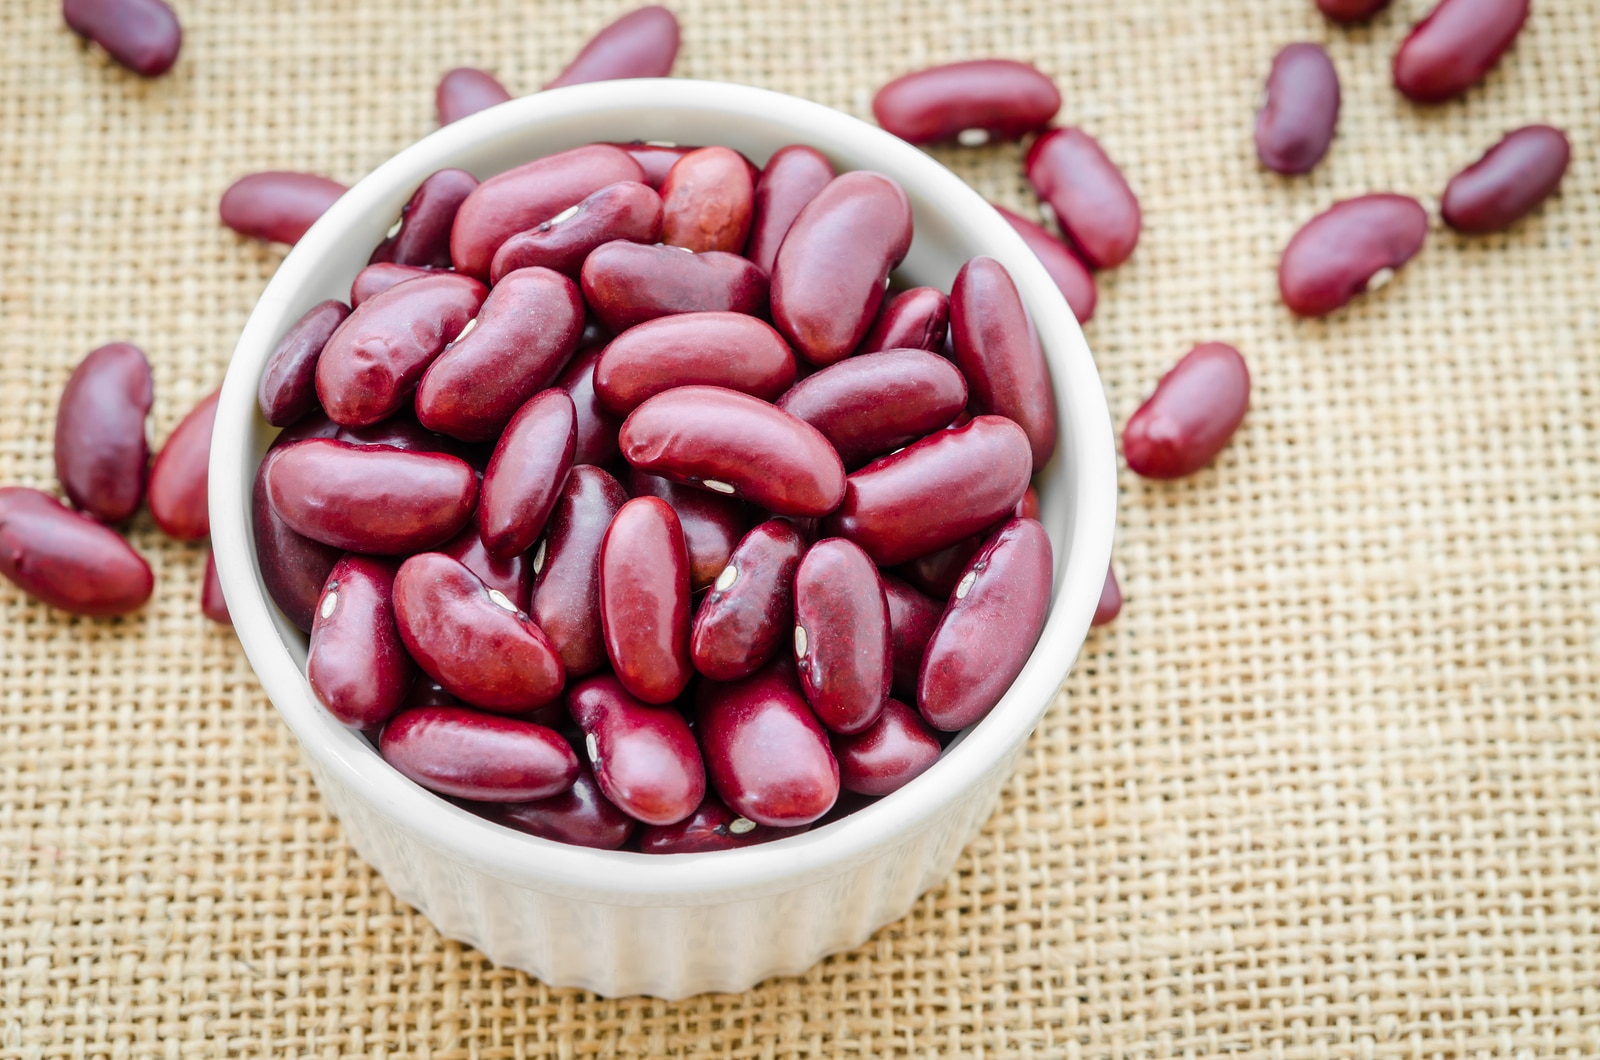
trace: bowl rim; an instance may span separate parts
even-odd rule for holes
[[[918,837],[992,771],[1005,767],[1048,709],[1083,644],[1109,563],[1117,500],[1115,452],[1104,390],[1082,330],[1052,280],[1012,228],[972,187],[928,154],[871,124],[813,101],[751,86],[678,78],[602,82],[571,86],[514,99],[439,129],[394,155],[357,183],[322,216],[288,254],[262,293],[242,330],[223,382],[209,464],[212,537],[218,574],[240,643],[269,698],[316,767],[328,772],[393,826],[459,863],[540,892],[625,905],[700,905],[786,890],[847,871]],[[667,856],[597,850],[540,839],[493,823],[427,792],[385,764],[365,741],[322,709],[278,632],[274,607],[255,567],[248,505],[256,463],[251,442],[259,377],[275,343],[310,302],[300,303],[314,265],[376,209],[407,198],[422,178],[491,141],[503,141],[552,121],[640,108],[692,110],[778,124],[829,155],[840,142],[881,161],[880,169],[937,201],[1010,271],[1044,344],[1060,414],[1059,450],[1075,454],[1068,555],[1055,557],[1057,587],[1044,630],[1021,674],[986,718],[949,747],[935,766],[905,788],[817,831],[732,851]]]

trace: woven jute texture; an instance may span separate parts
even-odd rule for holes
[[[1238,345],[1256,378],[1250,417],[1217,466],[1174,485],[1123,477],[1117,560],[1128,602],[1117,624],[1093,634],[988,826],[947,883],[862,947],[740,996],[606,1001],[493,968],[474,950],[444,940],[351,852],[235,642],[196,610],[204,549],[165,542],[142,515],[132,533],[160,579],[151,606],[126,621],[69,621],[0,588],[0,1058],[405,1055],[437,1057],[1234,1056],[1285,1058],[1600,1055],[1600,152],[1600,9],[1590,0],[1542,0],[1508,61],[1461,102],[1419,110],[1389,89],[1388,59],[1425,0],[1400,0],[1369,28],[1325,25],[1307,0],[678,0],[685,38],[678,74],[767,85],[865,115],[880,82],[925,63],[996,54],[1033,59],[1061,84],[1064,121],[1088,127],[1124,167],[1145,206],[1145,235],[1132,262],[1102,279],[1100,313],[1087,329],[1118,424],[1190,345],[1216,337]],[[144,83],[76,41],[48,0],[0,3],[0,481],[54,488],[50,449],[56,395],[76,360],[98,343],[127,338],[149,351],[157,379],[156,440],[222,377],[229,349],[282,253],[238,239],[215,222],[218,193],[242,172],[309,168],[350,182],[431,128],[435,78],[459,63],[491,67],[517,92],[533,90],[621,6],[611,0],[179,0],[186,46],[172,76]],[[1275,299],[1276,254],[1298,224],[1334,200],[1373,189],[1437,197],[1448,176],[1508,129],[1536,120],[1566,127],[1576,151],[1562,194],[1509,235],[1468,240],[1436,229],[1423,255],[1382,292],[1323,322],[1295,322]],[[1258,170],[1249,134],[1257,93],[1275,49],[1301,38],[1327,43],[1345,84],[1338,143],[1313,176],[1287,181]],[[939,154],[990,197],[1032,212],[1014,147]]]

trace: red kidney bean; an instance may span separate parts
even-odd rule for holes
[[[936,551],[995,524],[1017,504],[1028,484],[1032,466],[1027,437],[1019,426],[1002,417],[982,414],[963,427],[940,431],[849,475],[844,500],[824,524],[824,533],[852,540],[880,565],[892,565]]]
[[[547,523],[546,535],[534,549],[532,561],[534,579],[531,614],[558,649],[570,677],[590,673],[606,663],[607,655],[602,630],[599,593],[600,547],[612,519],[629,497],[610,474],[591,465],[574,466]]]
[[[343,724],[362,730],[380,725],[400,710],[417,678],[417,668],[402,644],[395,620],[393,589],[398,560],[349,554],[336,563],[321,594],[312,629],[307,664],[307,678],[317,699]]]
[[[146,433],[148,415],[153,403],[153,381],[150,366],[142,350],[130,344],[118,342],[99,347],[88,354],[73,371],[61,395],[55,427],[54,458],[57,475],[70,503],[103,522],[118,523],[133,516],[145,494],[149,450]]]
[[[601,29],[558,76],[543,86],[547,90],[577,84],[616,79],[666,77],[670,72],[679,47],[679,28],[677,20],[666,7],[651,5],[630,12]]]
[[[603,794],[624,813],[649,825],[671,825],[688,817],[697,808],[706,792],[705,770],[695,738],[686,719],[674,705],[649,705],[630,694],[614,676],[602,675],[585,679],[567,692],[567,712],[584,733],[584,744]]]
[[[858,170],[836,177],[800,211],[779,249],[772,273],[771,296],[773,322],[802,356],[820,367],[845,358],[861,343],[879,311],[888,274],[903,260],[912,240],[912,214],[908,198],[896,182],[881,174]]]
[[[232,626],[231,617],[220,584],[213,553],[208,550],[204,574],[200,601],[202,614],[208,619],[218,624]]]
[[[1026,178],[1037,194],[1051,207],[1063,232],[1089,265],[1096,268],[1115,268],[1132,255],[1141,229],[1140,205],[1124,176],[1093,138],[1078,128],[1057,128],[1042,134],[1031,147],[1025,160]]]
[[[1163,479],[1183,477],[1205,467],[1224,448],[1244,418],[1249,402],[1250,379],[1246,364],[1236,349],[1224,343],[1204,343],[1193,348],[1161,380],[1152,394],[1131,417],[1123,433],[1123,449],[1130,469],[1144,477]]]
[[[208,480],[209,452],[220,390],[214,391],[193,408],[172,432],[152,464],[149,481],[148,504],[155,522],[168,535],[179,540],[197,540],[209,535]]]
[[[750,676],[734,683],[707,682],[699,699],[697,728],[711,785],[726,806],[758,825],[793,827],[813,823],[833,805],[839,794],[839,770],[824,731],[802,697],[787,661],[781,659]]]
[[[307,633],[312,628],[317,601],[331,569],[345,550],[314,541],[297,533],[276,514],[270,502],[266,484],[269,467],[283,451],[275,448],[269,451],[257,471],[252,494],[252,524],[257,560],[263,581],[274,602],[294,626]]]
[[[386,446],[415,452],[444,453],[464,460],[479,470],[486,464],[489,453],[483,447],[471,445],[431,431],[422,426],[412,411],[406,410],[370,426],[357,428],[334,426],[332,437],[336,440],[363,446]]]
[[[491,291],[468,334],[460,335],[425,371],[415,393],[418,419],[431,430],[474,443],[498,438],[515,413],[528,399],[551,384],[575,351],[584,327],[584,306],[575,282],[549,269],[529,268],[506,275]]]
[[[898,700],[889,699],[875,723],[855,734],[830,734],[830,742],[840,770],[841,787],[846,791],[873,797],[892,793],[922,774],[938,760],[942,750],[940,740],[915,711]]]
[[[942,601],[948,600],[964,572],[967,564],[982,544],[982,534],[965,538],[947,547],[912,560],[896,568],[897,572],[918,590]]]
[[[602,540],[599,561],[599,596],[600,616],[607,654],[619,680],[630,693],[651,704],[667,703],[682,693],[692,673],[688,649],[690,614],[690,588],[687,552],[680,521],[670,505],[654,496],[630,499],[615,515]]]
[[[672,166],[684,155],[698,149],[698,146],[681,146],[670,142],[633,140],[625,143],[617,142],[610,145],[624,150],[641,166],[645,174],[644,183],[655,190],[659,190]]]
[[[154,77],[166,73],[176,61],[181,46],[182,34],[181,27],[171,7],[162,0],[63,0],[62,9],[65,22],[76,33],[98,44],[118,63],[141,76]]]
[[[691,592],[698,592],[715,581],[728,563],[734,548],[751,523],[748,507],[738,500],[675,483],[667,479],[630,468],[625,482],[632,497],[653,496],[667,502],[678,515],[685,539],[689,560]]]
[[[797,568],[794,591],[795,610],[794,647],[803,695],[823,725],[835,733],[856,733],[875,722],[890,694],[892,659],[887,603],[872,560],[857,546],[840,538],[829,538],[812,545]]]
[[[740,540],[697,610],[691,631],[690,656],[696,671],[718,681],[731,681],[746,677],[771,661],[791,634],[794,612],[794,576],[807,542],[789,521],[775,518],[758,525]]]
[[[1254,136],[1258,156],[1265,168],[1284,175],[1303,174],[1313,169],[1326,153],[1334,138],[1340,106],[1340,81],[1330,56],[1320,45],[1304,42],[1287,45],[1276,54],[1266,85],[1264,102],[1255,119]]]
[[[327,300],[312,307],[290,329],[280,341],[269,359],[258,388],[258,404],[268,423],[276,427],[290,427],[319,407],[315,386],[317,362],[330,337],[350,314],[350,308],[338,300]]]
[[[353,279],[350,295],[351,308],[358,308],[365,301],[403,282],[420,277],[436,274],[438,270],[422,267],[379,262],[365,267]]]
[[[1363,21],[1374,16],[1389,6],[1392,0],[1315,0],[1318,9],[1329,19],[1340,22],[1356,22]]]
[[[710,386],[684,386],[658,394],[641,404],[624,422],[619,438],[622,454],[633,467],[718,493],[735,496],[781,515],[820,516],[835,509],[844,495],[845,475],[838,455],[820,431],[791,414],[749,395]]]
[[[1036,490],[1033,486],[1029,486],[1014,510],[1015,517],[1039,519],[1041,510],[1040,500]]]
[[[981,59],[935,66],[904,75],[879,88],[872,105],[875,117],[885,130],[915,145],[955,140],[964,146],[978,146],[994,141],[1015,140],[1045,127],[1061,107],[1062,97],[1050,78],[1030,64],[1004,59]]]
[[[380,242],[369,259],[369,264],[389,263],[432,268],[451,268],[450,240],[452,225],[460,206],[479,183],[473,175],[463,170],[450,168],[435,172],[423,181],[403,208],[392,234]]]
[[[648,826],[640,832],[640,851],[647,854],[682,854],[734,849],[761,844],[807,831],[809,827],[776,828],[759,825],[729,809],[714,793],[708,793],[694,813],[683,821],[669,826]]]
[[[944,292],[932,287],[918,287],[886,298],[877,318],[857,349],[858,355],[896,349],[941,350],[946,337],[949,317],[949,300]]]
[[[1057,413],[1049,373],[1038,339],[1012,279],[1000,263],[991,258],[979,256],[968,261],[958,273],[951,292],[951,334],[955,363],[966,377],[970,390],[969,404],[973,412],[1003,415],[1022,427],[1028,437],[1035,471],[1046,465],[1057,445]]]
[[[345,185],[315,174],[286,171],[269,171],[250,174],[238,179],[224,192],[219,205],[219,214],[224,225],[242,235],[268,241],[293,245],[347,189]]]
[[[987,539],[967,569],[925,651],[918,684],[917,706],[925,721],[943,731],[958,731],[986,716],[1022,670],[1046,623],[1052,584],[1052,549],[1046,532],[1036,520],[1012,519]]]
[[[476,475],[466,461],[441,453],[410,452],[382,446],[361,446],[329,439],[308,439],[282,449],[266,469],[266,488],[272,508],[296,533],[345,550],[373,554],[407,554],[441,545],[463,528],[474,509],[478,491]]]
[[[624,150],[606,144],[591,144],[534,160],[486,179],[464,199],[455,216],[451,236],[451,257],[456,270],[477,279],[487,278],[495,252],[511,236],[535,227],[579,203],[603,187],[621,181],[643,181],[643,170]]]
[[[891,690],[892,695],[914,699],[922,657],[927,644],[943,613],[944,601],[926,595],[908,583],[884,572],[880,577],[888,612],[892,658],[893,662]]]
[[[447,71],[438,82],[435,97],[438,124],[442,127],[475,113],[512,99],[508,90],[490,72],[470,67],[459,67]]]
[[[526,612],[530,610],[532,570],[531,560],[526,553],[518,553],[502,560],[494,556],[483,543],[476,515],[454,538],[439,547],[437,551],[458,561],[481,580],[487,588],[498,591],[515,605],[518,610]]]
[[[1299,316],[1322,316],[1341,308],[1376,281],[1379,287],[1421,250],[1428,231],[1427,211],[1414,199],[1396,194],[1373,194],[1338,202],[1302,226],[1285,248],[1279,264],[1279,289],[1286,307]]]
[[[779,399],[777,406],[816,428],[834,447],[847,468],[854,468],[950,424],[968,401],[967,384],[958,369],[943,357],[917,349],[895,349],[858,355],[820,370],[799,382]]]
[[[683,385],[702,384],[736,390],[771,402],[785,392],[794,381],[797,366],[792,352],[778,332],[759,318],[740,313],[712,311],[677,314],[648,321],[619,334],[601,353],[595,370],[594,385],[599,399],[611,411],[625,416],[652,395]]]
[[[549,268],[576,280],[585,260],[599,245],[618,240],[647,244],[657,243],[662,236],[663,210],[661,197],[647,185],[632,181],[622,181],[599,189],[576,206],[506,240],[495,253],[490,268],[490,279],[494,283],[515,270],[537,266]]]
[[[1459,95],[1491,71],[1512,45],[1529,15],[1530,0],[1440,0],[1431,13],[1413,28],[1393,57],[1393,79],[1395,87],[1412,101],[1435,104]]]
[[[1060,291],[1080,324],[1087,324],[1092,317],[1097,304],[1097,288],[1092,272],[1074,250],[1039,224],[999,205],[994,205],[996,210],[1022,238],[1044,267]]]
[[[153,589],[153,574],[144,560],[115,532],[37,490],[20,487],[0,487],[0,573],[28,594],[50,606],[77,615],[108,617],[130,613],[146,603]]]
[[[1531,125],[1510,132],[1476,162],[1450,179],[1442,200],[1443,221],[1459,231],[1475,234],[1503,231],[1535,209],[1558,188],[1570,159],[1570,146],[1563,132],[1546,125]]]
[[[697,252],[717,251],[739,253],[744,248],[751,226],[754,191],[752,176],[742,155],[726,147],[710,146],[687,153],[673,165],[661,187],[663,210],[662,243]]]
[[[513,417],[493,452],[481,488],[479,516],[483,541],[493,555],[510,558],[529,549],[542,532],[569,473],[576,444],[576,413],[569,394],[552,388],[533,396]]]
[[[586,352],[580,352],[555,381],[554,385],[567,391],[573,400],[576,414],[576,447],[573,458],[574,464],[604,465],[618,454],[618,434],[623,418],[610,414],[600,402],[594,386],[595,370],[601,350],[592,349]]]
[[[739,255],[717,252],[693,255],[679,248],[614,241],[594,250],[585,261],[580,274],[584,298],[593,312],[612,333],[618,334],[646,321],[673,314],[701,311],[729,311],[757,315],[767,309],[769,285],[765,273]]]
[[[744,252],[746,257],[770,275],[781,243],[799,213],[836,175],[833,166],[818,150],[805,145],[787,145],[774,153],[760,172],[753,193],[751,230]]]
[[[378,746],[387,763],[418,784],[437,793],[466,799],[502,802],[531,801],[550,797],[570,788],[579,773],[579,761],[566,741],[554,731],[537,724],[456,707],[426,707],[397,714],[384,728]]]
[[[564,792],[533,802],[502,805],[489,810],[490,818],[510,828],[548,840],[598,849],[615,850],[625,845],[637,827],[635,821],[612,804],[603,794],[593,772],[581,759],[579,772],[571,788]]]
[[[1091,626],[1103,626],[1115,620],[1121,609],[1123,600],[1119,585],[1115,575],[1114,567],[1108,566],[1105,581],[1091,622]]]

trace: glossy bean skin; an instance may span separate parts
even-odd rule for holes
[[[140,348],[121,342],[104,345],[90,352],[73,371],[62,392],[58,407],[54,440],[54,460],[57,476],[67,497],[74,506],[102,522],[119,523],[131,517],[144,499],[149,458],[146,423],[154,398],[152,371]]]
[[[603,187],[621,181],[643,181],[643,170],[623,149],[604,144],[591,144],[537,159],[486,179],[465,198],[455,215],[451,235],[451,259],[457,271],[476,279],[487,279],[495,252],[511,236],[535,227],[579,203]]]
[[[1414,199],[1396,194],[1373,194],[1339,202],[1305,224],[1292,238],[1280,258],[1279,283],[1281,298],[1292,313],[1302,316],[1323,316],[1340,308],[1368,289],[1369,282],[1379,274],[1398,270],[1421,250],[1428,232],[1427,211]]]
[[[641,166],[645,174],[644,183],[654,190],[659,191],[671,167],[684,155],[699,148],[691,145],[679,145],[667,142],[651,142],[636,140],[629,142],[615,142],[611,144],[624,150]]]
[[[750,525],[750,513],[747,505],[733,498],[679,484],[664,478],[630,468],[624,480],[631,497],[653,496],[667,502],[678,515],[685,539],[689,560],[691,591],[697,593],[714,582],[725,568],[736,545]]]
[[[521,611],[529,611],[531,600],[532,566],[530,557],[525,553],[519,553],[503,559],[493,555],[483,543],[476,515],[459,533],[436,550],[459,562],[480,579],[488,589],[497,590]]]
[[[580,771],[577,757],[562,736],[541,725],[457,707],[438,706],[408,710],[393,717],[384,728],[379,743],[380,754],[392,767],[423,787],[440,794],[479,801],[524,802],[547,798],[570,788]]]
[[[853,540],[879,565],[892,565],[934,552],[995,524],[1017,504],[1027,487],[1033,469],[1028,439],[1019,426],[1002,417],[981,414],[965,426],[938,432],[850,474],[842,504],[823,524],[824,533]]]
[[[1284,46],[1274,59],[1266,85],[1264,102],[1255,119],[1254,136],[1258,158],[1267,169],[1287,176],[1310,172],[1324,156],[1334,140],[1341,99],[1340,84],[1336,69],[1326,50],[1317,44],[1301,42]]]
[[[63,0],[62,9],[65,22],[76,33],[98,44],[117,62],[131,71],[145,77],[156,77],[168,71],[176,61],[181,47],[182,31],[176,15],[164,0]]]
[[[1494,68],[1516,39],[1529,14],[1531,0],[1441,0],[1425,18],[1412,29],[1395,54],[1392,66],[1394,87],[1405,96],[1418,103],[1438,103],[1460,95]]]
[[[447,454],[403,451],[384,446],[362,446],[330,439],[309,439],[281,449],[266,468],[265,483],[272,509],[298,534],[344,550],[372,554],[408,554],[440,545],[461,530],[471,515],[479,493],[476,476],[468,463]]]
[[[926,649],[919,677],[917,707],[923,718],[935,728],[952,733],[978,721],[993,708],[1023,668],[1045,626],[1052,587],[1052,548],[1043,526],[1034,520],[1012,519],[989,537],[970,563]]]
[[[320,597],[310,637],[307,670],[308,682],[321,704],[343,724],[360,729],[380,726],[401,709],[416,681],[418,670],[402,643],[396,625],[392,588],[399,564],[397,560],[348,554],[335,565]]]
[[[570,471],[577,440],[576,412],[569,394],[553,387],[534,396],[515,414],[494,449],[480,489],[479,521],[484,544],[493,555],[509,558],[526,551],[542,533]]]
[[[936,288],[919,286],[886,298],[876,319],[856,351],[860,355],[894,349],[916,349],[936,352],[943,347],[948,330],[949,314],[948,295]]]
[[[999,261],[981,256],[969,260],[958,273],[951,291],[951,335],[955,362],[969,383],[971,411],[1005,416],[1022,427],[1029,439],[1035,472],[1043,467],[1054,453],[1057,441],[1057,410],[1044,355],[1014,282]]]
[[[37,490],[21,487],[0,487],[0,573],[28,594],[50,606],[72,614],[94,617],[109,617],[127,614],[140,608],[152,594],[154,579],[148,564],[115,532]]]
[[[886,573],[880,576],[889,618],[891,651],[893,660],[891,695],[914,700],[922,657],[927,644],[943,613],[944,601],[927,595],[901,579]]]
[[[887,701],[879,717],[867,728],[855,734],[830,734],[830,742],[840,770],[841,786],[845,791],[871,796],[883,796],[897,790],[930,768],[940,757],[942,746],[937,736],[913,709],[892,698]]]
[[[1045,127],[1061,107],[1062,97],[1050,78],[1030,64],[1004,59],[982,59],[935,66],[903,75],[878,89],[872,105],[875,117],[885,130],[915,145],[955,140],[968,147],[992,142],[1014,140]]]
[[[461,335],[427,367],[416,389],[416,416],[428,429],[470,442],[487,442],[500,436],[520,406],[552,382],[576,350],[584,325],[584,305],[574,281],[547,268],[527,268],[508,274],[490,291],[469,334]]]
[[[316,391],[316,367],[322,351],[331,336],[350,314],[350,307],[336,300],[326,300],[312,307],[295,323],[279,342],[268,361],[258,388],[258,404],[267,422],[274,427],[288,427],[298,422],[319,407]]]
[[[741,256],[720,252],[690,254],[679,248],[614,241],[594,250],[585,261],[580,274],[584,299],[607,329],[616,335],[647,321],[672,314],[703,311],[726,311],[749,314],[763,313],[768,306],[769,284],[766,274]]]
[[[281,455],[282,449],[273,449],[267,453],[256,473],[252,494],[252,525],[257,562],[269,596],[294,626],[308,633],[312,627],[318,599],[328,576],[344,550],[312,540],[296,532],[273,510],[266,485],[270,465]]]
[[[316,389],[319,402],[330,418],[344,427],[366,427],[388,418],[402,407],[429,366],[478,314],[489,292],[482,284],[463,276],[443,273],[420,277],[371,297],[350,315],[329,338],[317,362]]]
[[[470,67],[459,67],[447,71],[438,82],[435,95],[437,122],[443,127],[470,115],[512,99],[508,90],[490,72]]]
[[[1570,146],[1563,132],[1547,125],[1531,125],[1512,131],[1471,165],[1451,179],[1442,198],[1442,215],[1445,222],[1460,232],[1475,234],[1503,231],[1535,209],[1558,188],[1570,159]]]
[[[1207,343],[1194,347],[1161,380],[1152,394],[1131,417],[1123,433],[1124,454],[1131,470],[1146,478],[1167,479],[1183,477],[1205,467],[1224,448],[1243,419],[1249,404],[1250,378],[1246,364],[1236,349],[1224,343]]]
[[[633,696],[610,674],[585,679],[570,689],[565,697],[568,714],[584,733],[585,746],[602,791],[610,801],[629,816],[649,825],[670,825],[685,819],[697,808],[706,792],[706,778],[699,747],[684,715],[673,705],[650,705]]]
[[[147,502],[155,522],[168,535],[179,540],[197,540],[209,535],[208,472],[210,446],[220,388],[203,399],[181,421],[166,441],[151,466]]]
[[[777,331],[760,319],[741,313],[713,311],[676,314],[645,322],[618,335],[602,350],[595,370],[594,385],[598,397],[609,411],[624,417],[653,395],[678,386],[697,384],[729,388],[772,402],[793,384],[797,368],[794,355]]]
[[[393,595],[396,623],[403,643],[420,668],[452,694],[471,706],[498,713],[519,713],[541,707],[559,696],[565,679],[564,665],[550,640],[528,616],[489,588],[461,563],[439,553],[419,553],[402,562],[394,581]]]
[[[680,482],[740,498],[780,515],[819,516],[831,512],[845,495],[845,471],[837,453],[818,430],[791,414],[748,395],[716,387],[684,385],[646,400],[625,421],[618,437],[622,454],[633,467]]]
[[[798,214],[836,175],[834,168],[825,156],[811,146],[795,144],[781,148],[771,156],[754,185],[751,228],[744,255],[770,276],[779,247]]]
[[[421,267],[379,262],[364,267],[353,280],[350,295],[350,306],[357,309],[365,301],[405,281],[433,274],[437,270]]]
[[[793,524],[781,518],[759,523],[737,543],[723,570],[699,605],[691,631],[690,652],[696,671],[716,681],[733,681],[748,676],[765,665],[792,639],[794,611],[794,577],[807,542]]]
[[[664,217],[661,242],[696,252],[717,251],[739,253],[744,247],[751,228],[754,193],[752,176],[743,156],[727,147],[709,146],[687,153],[673,165],[661,187]]]
[[[618,679],[628,692],[649,704],[668,703],[682,693],[693,673],[689,658],[690,590],[688,556],[680,521],[670,505],[656,497],[637,497],[622,505],[602,538],[599,560],[599,610],[606,651]]]
[[[671,71],[679,46],[679,26],[675,17],[666,7],[651,5],[633,10],[601,29],[557,77],[545,84],[545,90],[577,84],[616,79],[666,77]]]
[[[1128,260],[1136,247],[1142,223],[1139,203],[1120,170],[1091,136],[1077,128],[1055,128],[1041,135],[1030,148],[1025,161],[1026,177],[1036,192],[1052,209],[1064,233],[1091,268],[1113,268]]]
[[[219,213],[223,224],[241,235],[291,245],[297,242],[313,224],[347,189],[343,184],[315,174],[287,171],[270,171],[250,174],[238,179],[224,193],[219,204]]]
[[[1392,0],[1315,0],[1317,8],[1330,20],[1347,23],[1364,21],[1376,15],[1389,6]]]
[[[805,698],[823,725],[834,733],[854,733],[865,729],[877,719],[889,697],[893,666],[888,609],[874,562],[858,546],[839,538],[827,538],[809,547],[797,570],[794,589],[796,666]]]
[[[200,603],[202,614],[208,619],[220,625],[232,626],[231,617],[222,592],[213,553],[208,549],[202,584]]]
[[[573,400],[576,417],[576,446],[573,459],[574,464],[604,465],[618,454],[618,439],[622,418],[607,411],[598,398],[594,383],[595,369],[602,349],[596,348],[578,354],[556,379],[554,385],[565,390]]]
[[[625,846],[638,826],[635,821],[609,801],[602,792],[593,771],[581,758],[579,772],[571,787],[566,791],[532,802],[500,805],[489,809],[487,815],[498,823],[525,833],[553,841],[598,849],[614,850]]]
[[[1092,272],[1073,249],[1042,226],[1002,206],[994,205],[996,210],[1022,238],[1050,275],[1080,324],[1089,323],[1097,304],[1097,288]]]
[[[571,677],[593,672],[608,661],[600,611],[599,580],[601,543],[612,520],[629,496],[609,473],[591,465],[578,465],[573,468],[548,521],[545,536],[534,549],[532,562],[534,573],[531,614],[556,647]]]
[[[778,400],[778,407],[814,426],[837,451],[846,468],[852,469],[949,425],[966,406],[969,392],[961,371],[944,358],[918,349],[895,349],[857,355],[821,370],[800,381]]]
[[[896,572],[919,591],[944,602],[952,594],[967,565],[982,543],[983,535],[977,534],[931,553],[916,558],[895,568]]]
[[[473,175],[461,169],[448,168],[433,173],[421,183],[403,208],[395,233],[380,242],[369,259],[369,264],[387,263],[430,268],[447,268],[451,266],[450,239],[453,222],[461,205],[479,183]]]
[[[1106,625],[1115,620],[1122,608],[1123,600],[1119,584],[1116,577],[1114,567],[1108,566],[1106,577],[1091,623],[1095,627]]]
[[[801,210],[779,248],[772,273],[771,298],[773,323],[800,355],[817,366],[829,365],[851,354],[865,337],[882,303],[886,278],[904,258],[912,239],[912,213],[905,192],[891,178],[869,171],[852,171],[835,178]]]
[[[609,242],[620,240],[644,244],[656,244],[662,237],[663,209],[661,196],[644,183],[623,180],[595,191],[574,208],[508,238],[497,250],[490,265],[490,277],[493,284],[514,270],[536,266],[548,268],[574,279],[578,279],[583,263],[593,250]]]
[[[647,854],[682,854],[734,849],[761,844],[808,830],[808,826],[777,828],[758,825],[734,812],[713,793],[708,793],[691,816],[676,824],[662,827],[653,826],[644,828],[640,834],[640,851]]]

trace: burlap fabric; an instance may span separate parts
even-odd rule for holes
[[[1129,602],[1117,625],[1093,634],[988,827],[947,883],[863,947],[741,996],[605,1001],[492,968],[474,950],[443,940],[352,854],[231,636],[197,613],[203,549],[165,542],[142,515],[133,536],[160,578],[154,603],[124,622],[66,621],[0,587],[0,1058],[304,1055],[550,1057],[651,1056],[1573,1056],[1600,1053],[1600,302],[1595,290],[1600,242],[1600,11],[1591,0],[1542,0],[1509,61],[1462,102],[1418,110],[1388,89],[1388,58],[1425,0],[1401,0],[1369,29],[1328,27],[1305,0],[888,0],[676,0],[685,32],[679,74],[767,85],[866,115],[875,85],[923,63],[995,54],[1032,58],[1062,85],[1065,121],[1086,125],[1124,166],[1147,211],[1138,255],[1101,284],[1101,311],[1088,329],[1118,424],[1190,344],[1217,337],[1238,344],[1256,375],[1250,418],[1216,468],[1171,486],[1124,476],[1117,558]],[[432,127],[435,78],[457,63],[492,67],[516,92],[534,89],[622,4],[521,0],[179,1],[186,46],[173,76],[143,83],[77,43],[47,0],[0,4],[0,481],[54,487],[49,445],[57,393],[76,359],[111,338],[139,342],[156,366],[156,439],[220,379],[236,334],[281,254],[236,238],[215,223],[217,194],[241,172],[309,168],[350,182]],[[1275,299],[1276,253],[1299,223],[1338,197],[1382,188],[1436,197],[1448,176],[1509,128],[1540,119],[1569,129],[1576,154],[1561,197],[1509,236],[1467,240],[1442,231],[1388,290],[1324,322],[1294,322]],[[1327,42],[1345,83],[1339,141],[1315,175],[1288,181],[1258,171],[1249,133],[1257,92],[1275,48],[1300,38]],[[940,154],[990,197],[1031,210],[1014,148]]]

